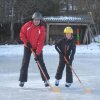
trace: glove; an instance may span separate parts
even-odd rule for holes
[[[36,54],[35,59],[34,57],[35,61],[37,61],[39,60],[39,55]]]
[[[30,50],[32,47],[32,46],[29,41],[28,43],[27,41],[26,45]]]

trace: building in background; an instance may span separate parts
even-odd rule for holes
[[[94,36],[96,33],[94,26],[94,23],[91,16],[89,15],[80,15],[74,16],[75,15],[71,16],[47,16],[49,17],[45,16],[44,19],[46,21],[47,25],[47,30],[46,43],[53,44],[64,35],[63,33],[63,29],[67,26],[71,26],[74,30],[74,34],[76,41],[77,44],[87,44],[91,42],[94,37]]]

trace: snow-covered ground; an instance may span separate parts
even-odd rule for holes
[[[100,92],[100,66],[100,43],[92,43],[88,45],[83,45],[77,46],[75,57],[73,64],[73,67],[75,71],[76,72],[85,88],[88,88],[92,90],[92,92],[90,93],[85,92],[83,88],[81,86],[75,75],[73,73],[74,78],[74,82],[70,88],[66,88],[64,87],[65,81],[65,71],[62,80],[61,79],[59,88],[61,89],[61,92],[59,93],[52,92],[50,88],[45,88],[43,83],[41,80],[39,72],[36,63],[32,60],[34,59],[33,56],[31,58],[29,70],[29,78],[27,83],[26,83],[24,88],[20,88],[18,85],[19,83],[18,81],[22,58],[23,52],[23,45],[1,45],[0,48],[0,92],[0,100],[78,100],[76,99],[83,100],[100,100],[100,96],[99,98]],[[50,45],[46,45],[43,49],[44,56],[44,60],[51,78],[50,81],[51,84],[54,88],[55,75],[57,68],[59,59],[58,54],[56,51],[53,44],[51,47]]]
[[[0,48],[0,56],[15,55],[22,55],[23,53],[23,45],[1,45]],[[77,54],[88,54],[86,53],[93,54],[98,54],[99,53],[100,55],[100,43],[92,43],[88,45],[81,45],[77,46],[76,53]],[[45,47],[44,45],[43,51],[44,55],[57,55],[58,54],[54,47],[54,45],[50,46],[52,45],[46,45]]]

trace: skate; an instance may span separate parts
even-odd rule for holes
[[[56,80],[55,82],[55,86],[59,86],[59,80]]]
[[[45,81],[44,84],[45,82],[45,87],[48,87],[49,85],[49,81]]]
[[[24,82],[20,82],[19,85],[21,87],[25,86],[24,85]]]
[[[71,85],[71,83],[67,83],[66,82],[65,87],[70,87]]]

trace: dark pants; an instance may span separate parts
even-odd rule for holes
[[[71,83],[73,82],[72,70],[71,69],[68,65],[68,63],[67,65],[64,59],[64,57],[65,56],[61,55],[59,57],[59,64],[56,74],[55,78],[58,80],[60,80],[62,77],[63,71],[66,64],[66,82]]]
[[[29,63],[32,51],[31,53],[31,50],[26,47],[24,47],[24,54],[22,62],[22,66],[20,72],[20,74],[19,81],[23,82],[27,82],[28,70]],[[39,62],[44,73],[48,80],[51,78],[49,76],[47,70],[45,66],[42,53],[41,53],[39,57],[39,61],[37,62]],[[46,80],[40,69],[41,68],[39,68],[43,82],[44,81]]]

